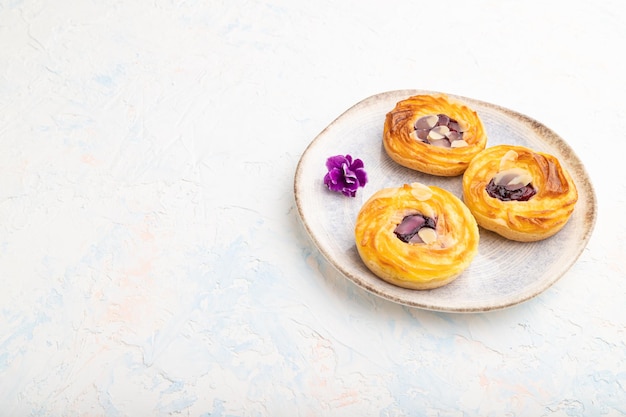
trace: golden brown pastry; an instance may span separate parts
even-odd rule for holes
[[[479,236],[478,227],[475,220],[468,209],[461,200],[448,191],[434,186],[427,186],[420,183],[413,183],[397,188],[388,188],[380,190],[370,197],[358,214],[355,227],[355,238],[357,250],[366,266],[376,275],[386,281],[401,287],[413,289],[429,289],[442,286],[452,281],[470,265],[478,250]]]
[[[444,94],[425,94],[410,97],[397,103],[394,109],[387,113],[384,125],[383,140],[384,147],[388,155],[399,164],[418,171],[439,176],[456,176],[463,173],[474,156],[486,147],[487,138],[483,124],[477,113],[465,104]]]
[[[508,239],[527,242],[548,238],[561,230],[571,216],[578,198],[577,189],[570,175],[556,157],[519,146],[499,145],[485,149],[474,158],[463,176],[463,200],[475,217],[479,225],[486,229],[491,230]]]

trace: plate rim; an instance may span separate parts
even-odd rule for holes
[[[399,89],[381,92],[367,97],[350,106],[336,117],[309,142],[299,158],[294,174],[293,195],[300,224],[304,227],[310,240],[328,263],[338,272],[355,285],[379,297],[405,306],[434,311],[454,313],[473,313],[500,310],[521,304],[543,293],[561,279],[577,261],[585,249],[593,233],[597,219],[597,196],[588,172],[582,161],[567,141],[543,123],[527,115],[503,106],[478,99],[440,91],[417,89]],[[574,254],[569,260],[559,273],[532,292],[515,297],[509,297],[498,304],[493,303],[489,306],[463,307],[444,307],[424,302],[417,302],[388,294],[379,288],[389,286],[400,288],[377,277],[380,281],[377,288],[346,270],[325,249],[307,221],[302,207],[301,190],[304,185],[299,182],[308,153],[320,143],[326,134],[336,126],[345,116],[374,101],[396,98],[409,97],[417,94],[445,94],[449,97],[463,101],[473,107],[483,107],[517,120],[537,133],[544,143],[548,139],[547,145],[558,148],[560,152],[567,155],[567,161],[571,169],[575,169],[584,180],[582,184],[576,183],[579,193],[587,197],[586,211],[583,215],[587,226],[584,231]],[[487,231],[481,228],[481,232]]]

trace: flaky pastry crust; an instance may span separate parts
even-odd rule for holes
[[[448,191],[434,186],[428,186],[418,183],[404,185],[398,188],[385,188],[373,194],[362,207],[357,217],[355,228],[355,239],[358,252],[366,266],[381,279],[401,287],[412,289],[430,289],[440,287],[454,280],[470,265],[478,250],[479,236],[478,227],[475,220],[468,209],[461,200]],[[420,214],[436,219],[436,240],[431,243],[406,243],[398,238],[393,232],[404,217],[412,214]]]
[[[422,172],[439,176],[457,176],[463,173],[474,156],[486,147],[487,138],[483,124],[477,113],[465,104],[444,94],[424,94],[410,97],[397,103],[394,109],[387,113],[384,124],[383,139],[384,148],[389,156],[396,162],[406,167]],[[420,118],[431,114],[445,114],[451,118],[457,120],[466,130],[463,134],[463,138],[469,146],[454,148],[445,148],[434,146],[416,138],[414,126],[416,121]]]
[[[556,157],[545,153],[537,152],[525,147],[508,145],[500,145],[486,148],[473,159],[463,176],[463,199],[480,226],[511,240],[526,242],[542,240],[554,235],[563,228],[571,216],[578,198],[577,188],[569,173],[560,163]],[[486,190],[487,185],[498,172],[513,167],[518,167],[530,172],[532,179],[531,185],[536,189],[537,193],[527,201],[502,201],[489,195]]]

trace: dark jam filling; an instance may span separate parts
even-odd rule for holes
[[[536,194],[536,191],[532,185],[533,184],[529,184],[516,189],[512,189],[511,187],[500,185],[496,185],[493,179],[487,184],[486,190],[489,196],[496,198],[502,201],[527,201]]]
[[[404,217],[401,223],[395,228],[394,232],[399,239],[406,243],[424,243],[418,235],[419,230],[425,227],[436,229],[436,221],[429,217],[418,214],[413,214]]]

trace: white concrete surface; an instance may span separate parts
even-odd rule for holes
[[[1,0],[0,11],[0,416],[597,416],[626,416],[626,237],[624,163],[626,75],[626,15],[619,1],[522,2],[506,1],[242,1],[71,1]],[[312,245],[298,221],[293,199],[293,176],[298,159],[310,141],[337,116],[357,102],[379,92],[408,88],[438,90],[499,104],[538,119],[567,139],[589,170],[599,202],[596,229],[584,253],[565,276],[541,296],[509,309],[482,314],[448,314],[407,308],[368,294],[335,272]]]

